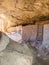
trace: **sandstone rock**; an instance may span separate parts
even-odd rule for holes
[[[0,13],[3,13],[4,14],[7,15],[8,18],[8,17],[11,23],[11,26],[13,24],[13,25],[18,25],[18,24],[26,24],[29,23],[30,24],[30,23],[32,24],[32,22],[34,22],[34,20],[31,19],[37,19],[38,20],[38,17],[42,16],[43,19],[43,16],[49,15],[49,1],[48,0],[29,0],[29,1],[28,0],[2,0],[2,1],[0,1]],[[12,22],[14,22],[12,23]],[[6,5],[5,5],[6,4]],[[14,24],[15,23],[15,24]]]

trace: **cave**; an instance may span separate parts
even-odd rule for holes
[[[49,65],[49,0],[0,0],[0,65]]]

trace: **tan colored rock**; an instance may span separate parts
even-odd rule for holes
[[[44,16],[49,15],[49,1],[47,0],[28,0],[30,1],[26,0],[1,0],[3,1],[0,0],[0,13],[2,13],[6,15],[7,15],[8,18],[9,16],[9,20],[12,20],[10,21],[11,23],[12,24],[12,22],[17,23],[12,25],[14,25],[25,24],[32,24],[33,23],[32,19],[36,19],[36,17],[39,17],[44,15],[46,15]]]

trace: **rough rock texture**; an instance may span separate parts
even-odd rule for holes
[[[6,46],[6,50],[5,48],[1,53],[0,51],[0,65],[10,65],[8,64],[12,65],[10,64],[15,65],[21,65],[19,64],[24,65],[24,64],[27,65],[49,65],[49,61],[44,60],[39,58],[35,58],[37,57],[36,54],[37,56],[36,50],[32,49],[28,44],[29,43],[24,44],[20,44],[15,42],[11,40],[9,40],[9,43],[7,47]]]
[[[9,52],[1,52],[0,55],[0,65],[5,65],[3,64],[8,65],[32,65],[32,57],[31,56],[27,56],[27,55],[20,54],[14,51],[12,52],[7,51]]]
[[[40,54],[39,57],[43,58],[45,60],[49,60],[49,24],[47,24],[43,26],[43,38],[41,46],[40,44],[38,51],[39,49],[38,53]]]
[[[35,22],[34,19],[38,21],[38,17],[40,22],[40,18],[41,20],[45,19],[45,15],[46,17],[46,21],[49,16],[49,0],[0,0],[0,13],[6,14],[4,15],[7,16],[9,19],[11,23],[11,25],[24,24],[27,23],[25,24]],[[12,22],[13,22],[13,23],[12,24]],[[15,24],[15,23],[16,23],[17,24]]]
[[[37,32],[38,25],[30,25],[22,27],[22,38],[23,42],[32,41],[30,42],[35,43],[36,42]]]
[[[46,22],[46,23],[49,23],[48,19],[49,20],[49,0],[0,0],[0,14],[4,14],[5,15],[6,19],[8,19],[10,21],[10,26],[15,27],[16,25],[20,25],[20,24],[32,24],[32,23],[35,24],[36,23],[36,24],[39,24],[39,22],[40,22],[40,25],[41,23],[44,24]],[[33,55],[31,50],[29,50],[30,48],[28,49],[28,47],[25,45],[25,49],[23,45],[21,46],[21,45],[19,45],[17,44],[17,45],[15,45],[14,44],[13,45],[11,44],[12,42],[10,43],[11,45],[9,45],[9,47],[4,51],[3,52],[0,52],[0,65],[9,65],[10,64],[16,65],[17,64],[17,65],[20,65],[20,64],[22,65],[25,64],[25,65],[32,65],[32,61],[34,60],[32,59],[33,57],[32,56]],[[45,48],[41,47],[41,50],[40,49],[38,51],[39,54],[41,54],[41,56],[39,55],[38,56],[43,58],[43,56],[42,56],[45,53],[43,52],[45,50]],[[21,62],[20,62],[20,57],[22,59]],[[15,59],[17,62],[15,63]],[[44,23],[42,23],[42,20]],[[35,65],[38,65],[38,64],[35,64]],[[21,53],[19,54],[19,52]],[[27,60],[29,58],[29,60]],[[30,59],[32,60],[30,61]],[[12,61],[14,61],[13,63]],[[23,49],[22,46],[23,46]],[[49,52],[48,55],[49,55]],[[20,63],[23,63],[23,64]],[[40,21],[38,22],[38,21]],[[6,47],[6,45],[5,46]],[[16,48],[18,48],[16,49]],[[24,51],[24,50],[26,50]],[[46,56],[44,55],[44,56]],[[17,57],[15,58],[15,57]],[[44,57],[44,58],[46,58]],[[7,61],[9,61],[7,62]],[[4,64],[4,63],[6,63]],[[7,20],[6,20],[7,21]],[[37,22],[36,21],[37,21]],[[7,40],[6,40],[7,41]],[[13,42],[14,43],[14,42]],[[15,43],[16,44],[16,43]],[[4,45],[3,45],[4,46]],[[36,46],[37,47],[37,46]],[[40,47],[40,46],[39,47]],[[43,50],[43,51],[42,51]],[[42,51],[42,52],[41,51]],[[18,52],[18,53],[17,53]],[[24,54],[24,55],[23,55]],[[48,58],[48,57],[47,57]],[[16,59],[17,58],[17,59]],[[27,58],[27,59],[26,58]],[[25,62],[25,63],[24,63]],[[18,64],[17,64],[18,63]],[[45,65],[45,64],[44,64]],[[46,64],[47,65],[47,64]],[[49,65],[49,64],[48,65]]]
[[[34,59],[35,61],[33,50],[28,47],[27,44],[21,45],[17,43],[13,42],[15,41],[9,40],[9,44],[8,45],[4,50],[0,52],[0,65],[30,65],[34,64]],[[6,44],[7,39],[3,41],[5,42]],[[2,48],[3,47],[5,46],[3,42],[2,44],[3,44]],[[5,38],[4,36],[3,38]],[[6,35],[6,37],[7,37],[7,36]],[[3,39],[2,38],[2,40],[3,40]],[[33,54],[32,55],[32,53],[33,53]]]
[[[0,52],[4,50],[8,44],[9,42],[9,38],[1,32],[0,35],[1,36],[0,41]]]

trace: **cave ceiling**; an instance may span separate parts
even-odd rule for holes
[[[22,24],[33,24],[31,23],[35,24],[36,20],[38,23],[38,20],[41,24],[41,21],[45,21],[49,22],[46,20],[49,20],[49,0],[0,0],[0,15],[1,13],[6,15],[11,21],[12,22],[16,23],[17,25]]]

